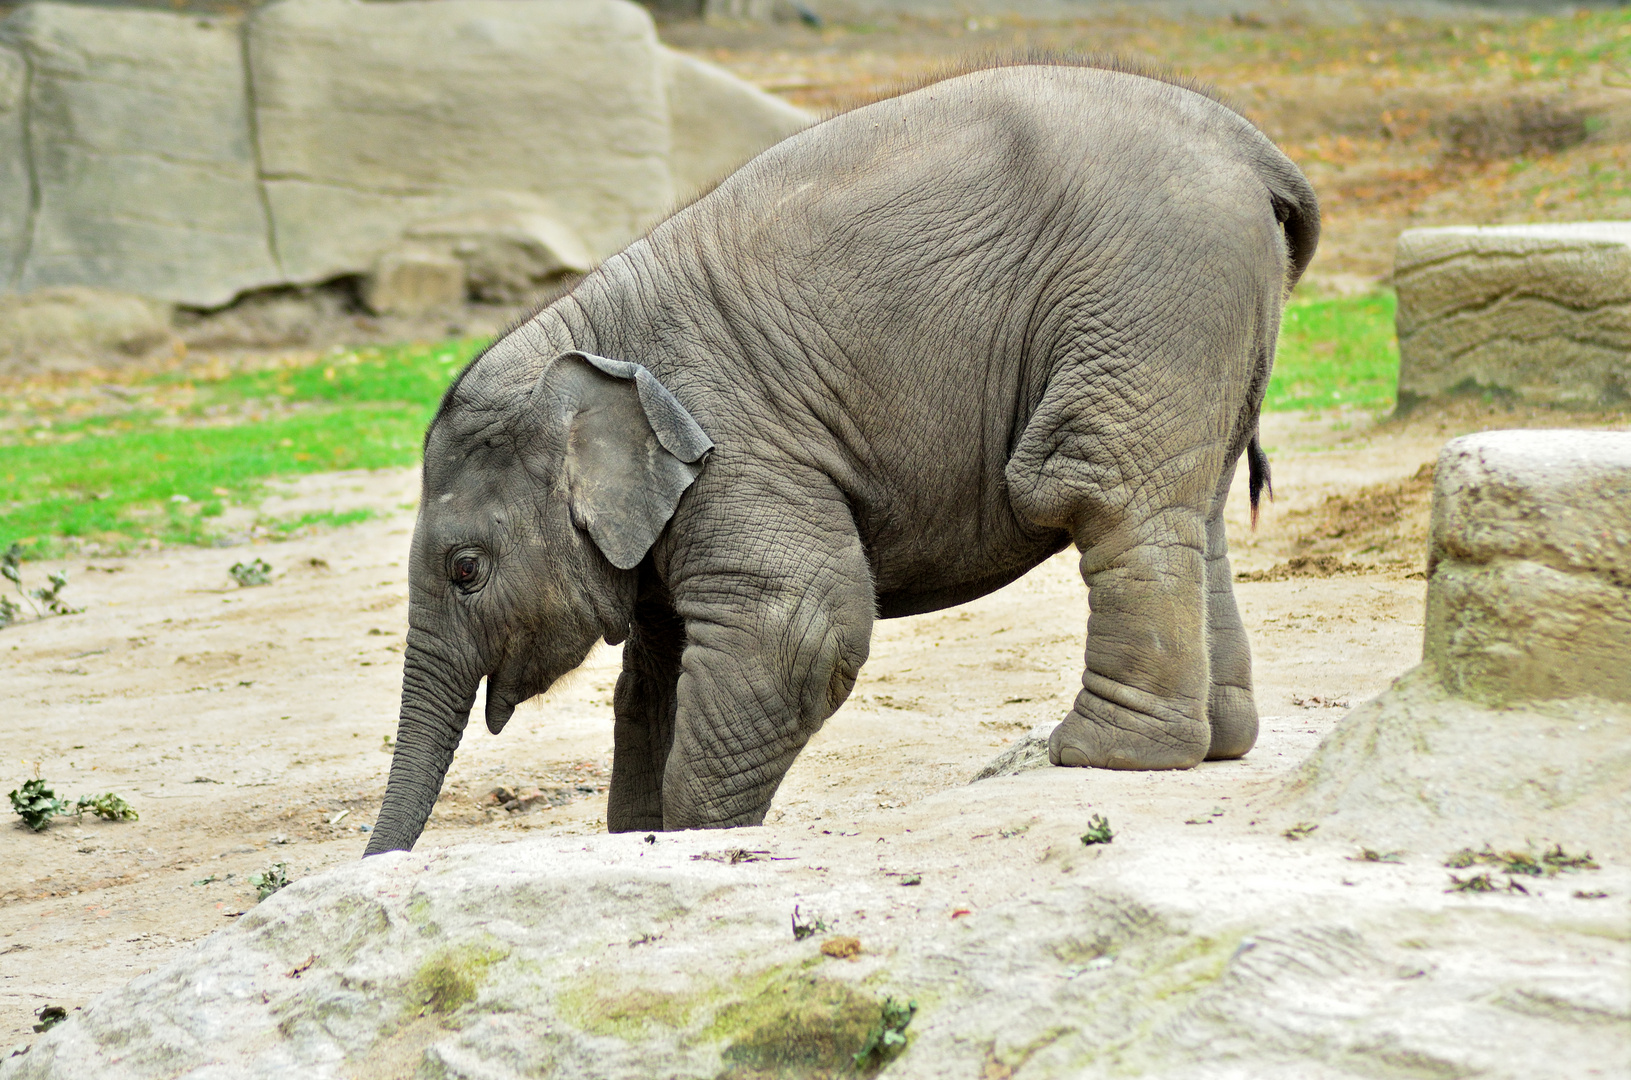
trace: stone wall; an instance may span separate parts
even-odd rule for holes
[[[471,277],[508,296],[562,271],[582,270],[630,241],[692,190],[808,123],[810,117],[719,70],[663,48],[646,11],[622,0],[283,0],[258,9],[248,20],[54,3],[30,4],[0,24],[0,292],[87,285],[199,308],[223,306],[247,290],[370,274],[378,267],[457,260]]]
[[[1400,353],[1399,404],[1405,410],[1417,401],[1469,390],[1495,392],[1542,403],[1591,406],[1617,404],[1631,398],[1631,222],[1591,222],[1570,224],[1418,229],[1402,233],[1397,244],[1394,280],[1398,296],[1397,325]]]

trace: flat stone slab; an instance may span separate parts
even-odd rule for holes
[[[1400,352],[1399,403],[1405,409],[1417,401],[1465,391],[1492,391],[1538,402],[1592,406],[1616,404],[1631,399],[1631,222],[1588,222],[1563,224],[1419,229],[1402,232],[1396,248],[1394,282],[1398,297],[1397,324]]]
[[[1429,582],[1423,654],[1454,692],[1482,700],[1554,699],[1586,695],[1631,702],[1631,433],[1563,430],[1488,432],[1452,440],[1441,453],[1436,468],[1429,556]]]

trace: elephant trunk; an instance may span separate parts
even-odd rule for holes
[[[364,853],[365,857],[392,850],[412,850],[433,808],[471,712],[481,676],[465,674],[463,665],[439,655],[423,632],[410,629],[405,655],[403,693],[395,750],[381,810]]]

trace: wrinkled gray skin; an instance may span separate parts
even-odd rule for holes
[[[759,824],[795,755],[847,696],[867,656],[873,621],[954,606],[1004,585],[1072,543],[1091,599],[1082,692],[1050,741],[1055,764],[1165,770],[1247,753],[1257,736],[1248,647],[1233,597],[1221,514],[1235,463],[1254,436],[1286,289],[1305,268],[1318,238],[1317,200],[1299,171],[1243,118],[1198,93],[1139,76],[1082,67],[1031,66],[984,70],[839,116],[780,143],[587,277],[573,292],[502,338],[463,373],[427,434],[420,516],[412,543],[410,620],[397,751],[369,853],[412,847],[429,815],[484,676],[489,729],[582,662],[598,639],[626,643],[617,689],[608,827],[614,832]]]

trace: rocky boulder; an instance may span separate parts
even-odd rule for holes
[[[1111,844],[1082,845],[1084,789],[1097,777],[1083,770],[1040,769],[932,797],[871,826],[591,837],[559,836],[378,857],[296,882],[173,962],[99,998],[0,1066],[3,1079],[169,1077],[717,1078],[946,1077],[1352,1078],[1386,1076],[1576,1077],[1623,1061],[1631,1012],[1631,950],[1616,930],[1622,915],[1537,882],[1529,895],[1446,897],[1441,856],[1356,867],[1352,847],[1289,841],[1247,816],[1204,826],[1139,818],[1111,789],[1095,797],[1122,825]],[[1590,884],[1623,891],[1631,875],[1615,867],[1595,872]]]
[[[1398,239],[1394,276],[1398,299],[1396,319],[1400,352],[1399,403],[1406,410],[1416,401],[1468,390],[1492,391],[1544,403],[1594,405],[1622,402],[1631,397],[1631,222],[1591,222],[1570,224],[1408,229]]]
[[[259,10],[246,31],[263,168],[283,265],[294,280],[317,280],[368,264],[415,224],[459,214],[499,211],[537,214],[567,223],[596,257],[610,254],[666,211],[674,198],[662,54],[650,18],[635,6],[615,0],[512,3],[505,0],[412,0],[384,5],[348,0],[286,0]]]
[[[32,169],[35,191],[27,234],[9,244],[13,288],[23,292],[50,286],[92,286],[204,306],[227,303],[237,292],[280,281],[259,186],[245,87],[243,52],[236,24],[224,19],[62,4],[26,5],[0,26],[0,40],[27,62],[27,99],[0,114],[0,122],[25,111],[28,144],[21,155],[5,154],[0,169],[15,175],[19,162]],[[16,196],[0,195],[0,230],[17,219]],[[16,63],[0,58],[0,88]]]
[[[195,308],[216,308],[261,287],[312,284],[458,260],[471,298],[488,303],[522,303],[624,246],[687,195],[809,122],[810,117],[709,65],[664,49],[646,11],[624,0],[279,0],[245,20],[56,3],[28,4],[0,25],[0,291],[21,292],[60,285],[111,289]],[[364,282],[364,293],[391,294],[393,310],[422,294],[440,306],[445,290]]]
[[[1441,454],[1436,470],[1430,543],[1428,606],[1423,655],[1455,694],[1493,703],[1592,696],[1631,704],[1631,433],[1507,430],[1454,439]]]
[[[1587,846],[1600,854],[1631,858],[1631,433],[1580,431],[1502,431],[1458,438],[1443,448],[1435,471],[1423,664],[1380,697],[1359,708],[1325,741],[1287,788],[1287,806],[1369,846],[1546,842]]]

